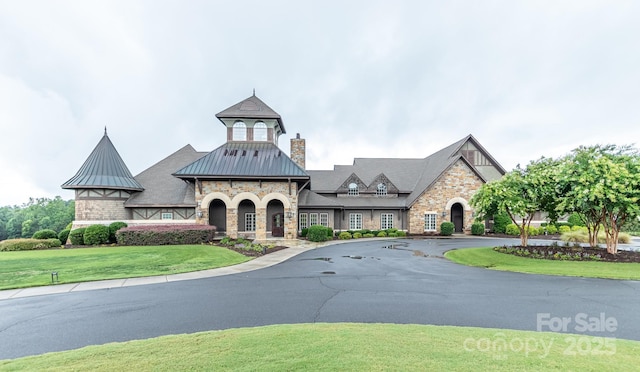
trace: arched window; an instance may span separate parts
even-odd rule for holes
[[[377,185],[376,194],[376,195],[381,196],[387,195],[387,188],[385,184],[384,183],[380,183]]]
[[[253,135],[254,141],[267,141],[267,127],[265,123],[263,122],[258,122],[254,124]]]
[[[233,126],[233,135],[232,137],[233,141],[246,141],[246,126],[244,122],[240,121],[237,121]]]
[[[359,195],[359,189],[357,184],[355,183],[351,183],[349,184],[348,195],[357,196]]]

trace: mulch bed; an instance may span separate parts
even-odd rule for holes
[[[625,262],[640,263],[640,252],[620,250],[614,255],[607,252],[605,248],[578,247],[572,246],[548,245],[532,245],[527,247],[517,246],[507,246],[494,248],[503,253],[511,254],[523,257],[543,259],[556,260],[589,261],[614,262]]]
[[[270,248],[268,248],[264,254],[260,251],[242,249],[242,248],[233,247],[222,245],[219,246],[232,250],[249,257],[258,257],[288,248],[287,246],[277,246]]]

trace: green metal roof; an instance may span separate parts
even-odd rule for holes
[[[309,175],[274,144],[261,142],[228,142],[196,161],[177,171],[173,175],[180,178],[286,178],[308,179]]]
[[[103,137],[81,167],[74,177],[64,183],[61,187],[65,189],[102,188],[121,190],[127,190],[140,191],[144,190],[141,184],[135,180],[107,135],[105,127],[105,132]]]

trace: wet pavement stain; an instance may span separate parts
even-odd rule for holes
[[[337,274],[333,271],[322,271],[324,272],[320,272],[323,274]]]
[[[322,261],[331,262],[332,258],[326,257],[320,257],[316,258],[304,258],[300,260],[311,260]]]
[[[360,256],[349,255],[345,256],[341,256],[345,258],[357,259],[361,259],[364,257]]]

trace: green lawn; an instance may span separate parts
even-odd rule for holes
[[[20,288],[47,285],[51,285],[51,272],[57,271],[60,283],[69,283],[108,279],[138,277],[188,272],[232,265],[251,259],[241,254],[224,248],[207,245],[179,245],[173,246],[101,247],[97,248],[59,249],[36,251],[0,252],[0,289]]]
[[[617,279],[640,280],[640,263],[620,263],[589,261],[558,261],[528,258],[497,252],[490,248],[476,248],[458,249],[446,252],[445,257],[457,263],[472,266],[483,267],[495,270],[520,272],[525,273],[570,276]]]
[[[12,360],[0,361],[0,370],[75,371],[182,371],[186,370],[227,371],[289,371],[298,370],[321,371],[421,371],[425,370],[446,371],[488,370],[497,371],[544,371],[549,370],[600,371],[604,370],[633,371],[640,365],[640,342],[565,334],[459,327],[416,325],[339,323],[335,324],[303,324],[234,329],[183,335],[165,336],[153,339],[86,347],[81,349]]]

